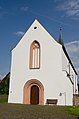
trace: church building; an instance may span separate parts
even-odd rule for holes
[[[11,71],[10,80],[9,92],[8,103],[15,103],[26,104],[43,105],[47,104],[66,105],[73,105],[73,96],[74,94],[78,94],[77,77],[77,73],[72,63],[64,46],[62,43],[58,43],[46,30],[38,21],[39,20],[35,20],[27,31],[16,46],[12,51]]]

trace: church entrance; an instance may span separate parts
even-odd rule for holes
[[[39,87],[35,85],[34,84],[31,88],[31,90],[30,94],[31,92],[30,97],[30,104],[39,104]]]
[[[29,104],[38,105],[36,104],[43,105],[44,103],[44,88],[42,84],[39,80],[35,79],[30,79],[32,80],[28,80],[25,84],[23,90],[23,104]]]

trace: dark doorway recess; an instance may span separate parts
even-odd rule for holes
[[[39,87],[37,85],[33,85],[31,88],[30,101],[31,104],[35,104],[33,105],[39,104]]]

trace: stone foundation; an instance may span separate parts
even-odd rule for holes
[[[75,106],[79,106],[79,94],[74,94],[73,97],[73,105]]]

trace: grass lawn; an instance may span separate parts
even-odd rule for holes
[[[8,99],[8,96],[6,95],[0,95],[0,103],[6,103]]]
[[[72,107],[68,107],[68,113],[79,117],[79,106],[70,106]]]
[[[46,105],[42,106],[38,105],[31,105],[15,104],[10,104],[6,103],[7,99],[7,96],[3,95],[4,96],[0,96],[0,103],[1,101],[0,106],[0,119],[77,119],[77,118],[79,115],[79,107],[76,107],[72,108],[74,107],[57,106],[50,106]],[[77,110],[77,108],[78,108],[77,114],[72,110]],[[77,116],[72,115],[72,114],[76,114]],[[2,100],[3,98],[3,102]],[[75,113],[72,113],[73,112]]]

